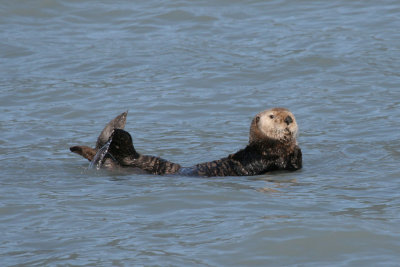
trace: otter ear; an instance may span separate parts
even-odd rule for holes
[[[70,151],[78,154],[82,156],[90,161],[92,161],[92,160],[96,154],[96,150],[92,148],[85,146],[72,146],[74,147],[70,147]]]
[[[97,150],[103,147],[109,139],[114,129],[124,129],[126,122],[127,115],[128,111],[125,112],[119,115],[109,122],[102,131],[97,140],[96,144],[96,148]]]

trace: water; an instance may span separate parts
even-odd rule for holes
[[[396,1],[156,1],[38,1],[2,1],[0,11],[0,164],[0,265],[54,266],[59,265],[90,266],[191,266],[264,266],[268,265],[345,266],[397,266],[400,259],[400,187],[399,182],[400,130],[400,3]],[[129,110],[126,128],[132,134],[136,148],[141,153],[158,155],[186,166],[223,157],[245,146],[251,119],[257,112],[274,106],[288,107],[295,115],[300,127],[299,143],[303,151],[304,169],[292,173],[282,172],[253,177],[218,178],[165,177],[114,172],[87,170],[88,161],[68,151],[71,145],[95,145],[96,138],[107,122],[125,110]]]

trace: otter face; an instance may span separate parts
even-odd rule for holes
[[[288,110],[284,108],[275,108],[266,110],[256,115],[252,122],[250,130],[250,142],[257,141],[265,139],[281,141],[289,141],[296,140],[298,129],[297,123],[293,114]]]

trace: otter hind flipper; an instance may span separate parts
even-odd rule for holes
[[[96,143],[96,147],[95,148],[91,148],[87,146],[74,146],[70,147],[70,151],[77,154],[82,156],[90,161],[92,161],[96,154],[99,149],[100,149],[106,144],[115,128],[124,128],[126,123],[126,119],[128,111],[122,113],[109,122],[104,128],[98,138]]]
[[[118,162],[123,165],[129,165],[128,162],[139,157],[139,155],[134,148],[132,138],[130,134],[126,131],[118,128],[113,130],[110,137],[111,141],[108,151],[114,158]]]
[[[97,150],[103,147],[107,142],[111,136],[115,128],[116,129],[124,129],[126,122],[128,111],[122,113],[109,122],[104,128],[100,134],[97,140],[96,145],[96,150]]]
[[[70,147],[70,151],[74,153],[78,154],[82,156],[90,161],[92,161],[97,152],[96,151],[95,149],[85,146],[72,146],[74,147]]]

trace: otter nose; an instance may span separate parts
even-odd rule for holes
[[[293,118],[292,120],[291,116],[287,116],[284,121],[286,121],[284,122],[288,125],[293,122]]]

